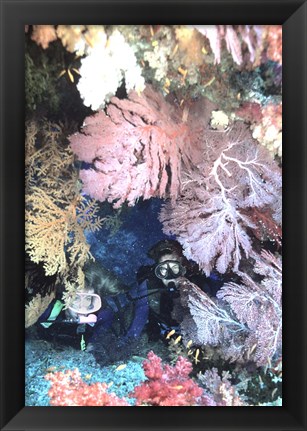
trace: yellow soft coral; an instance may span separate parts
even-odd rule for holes
[[[26,305],[25,312],[25,328],[27,328],[35,324],[38,319],[47,308],[51,302],[55,297],[55,293],[51,291],[51,293],[46,295],[43,297],[39,294],[38,294]]]
[[[84,232],[85,228],[94,231],[101,227],[103,221],[98,215],[98,207],[95,201],[91,199],[87,200],[80,195],[76,169],[73,166],[74,157],[72,152],[65,142],[60,125],[44,122],[39,126],[32,123],[27,125],[26,134],[26,249],[32,261],[36,263],[42,262],[47,276],[58,273],[63,275],[73,268],[82,267],[87,259],[91,256]],[[35,145],[35,140],[39,138],[40,145],[38,149]]]
[[[93,231],[100,228],[102,224],[102,220],[96,214],[98,208],[95,203],[91,201],[85,212],[85,204],[82,197],[72,202],[52,196],[41,188],[33,187],[30,194],[26,196],[26,249],[32,261],[36,263],[43,262],[46,275],[52,275],[58,272],[63,274],[67,268],[68,263],[66,254],[69,256],[70,264],[74,266],[83,265],[90,255],[89,248],[84,233],[83,229],[89,229]]]

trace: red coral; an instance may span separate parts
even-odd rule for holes
[[[125,399],[118,398],[115,394],[106,392],[108,385],[104,383],[100,383],[88,384],[84,382],[78,369],[73,370],[69,370],[62,372],[49,373],[45,376],[46,380],[49,380],[52,384],[48,394],[50,398],[50,404],[54,406],[129,406]]]
[[[206,405],[206,398],[202,399],[203,391],[193,380],[188,377],[192,369],[192,364],[186,359],[180,356],[175,366],[163,365],[161,359],[151,351],[148,354],[148,360],[144,361],[143,366],[146,376],[149,380],[143,382],[140,386],[136,387],[134,391],[130,396],[136,398],[136,405],[167,406],[181,406]]]

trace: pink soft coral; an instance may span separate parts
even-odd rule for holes
[[[107,392],[108,384],[97,382],[99,383],[88,384],[84,382],[78,369],[73,370],[69,370],[62,372],[49,373],[44,377],[51,382],[51,387],[48,393],[50,400],[50,404],[54,406],[129,406],[125,399],[118,398],[115,394]]]
[[[186,359],[180,356],[179,357],[175,366],[163,365],[161,359],[152,351],[148,353],[148,360],[144,361],[143,366],[145,374],[148,379],[135,389],[131,396],[137,399],[136,405],[167,406],[183,406],[202,405],[207,400],[202,398],[203,390],[193,380],[188,377],[192,369],[192,364]]]

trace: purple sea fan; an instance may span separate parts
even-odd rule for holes
[[[275,256],[268,252],[263,251],[260,256],[254,254],[255,264],[254,268],[255,272],[264,276],[264,278],[261,283],[257,283],[251,278],[245,274],[239,273],[242,279],[242,284],[232,283],[226,283],[217,294],[218,298],[227,302],[238,320],[249,328],[250,333],[245,342],[245,349],[249,352],[248,354],[259,366],[267,364],[273,357],[276,353],[280,353],[282,340],[282,273],[281,258]]]
[[[183,278],[179,280],[178,289],[180,293],[180,303],[177,302],[174,308],[173,317],[180,321],[181,316],[184,316],[180,326],[186,340],[192,339],[194,344],[216,346],[221,344],[226,345],[233,341],[235,333],[237,336],[248,333],[248,328],[242,323],[223,306],[223,304],[210,297],[197,286],[186,279]]]
[[[253,255],[255,262],[254,269],[256,273],[265,276],[260,283],[243,273],[239,273],[242,280],[241,284],[231,282],[224,285],[217,293],[217,298],[211,298],[197,286],[184,278],[178,280],[178,290],[181,296],[176,303],[172,314],[175,319],[179,321],[184,340],[192,340],[195,345],[204,346],[213,346],[217,355],[226,360],[242,363],[253,361],[258,366],[264,366],[281,355],[282,331],[281,284],[281,259],[267,252],[262,252],[261,256]]]
[[[280,168],[271,160],[267,151],[258,145],[251,137],[250,133],[242,123],[237,122],[229,132],[215,132],[207,130],[203,137],[203,161],[188,171],[184,170],[182,176],[182,192],[175,204],[169,202],[165,204],[160,213],[160,220],[163,224],[163,231],[167,234],[176,234],[178,241],[183,245],[185,255],[199,264],[202,269],[208,276],[214,266],[219,272],[224,273],[229,269],[238,271],[242,250],[247,257],[251,251],[251,243],[247,229],[255,227],[251,219],[239,209],[254,207],[271,207],[277,210],[281,207],[281,181]]]

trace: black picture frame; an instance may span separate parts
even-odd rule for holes
[[[302,0],[270,0],[160,1],[75,1],[1,0],[1,158],[1,330],[1,431],[24,430],[128,430],[132,429],[159,430],[306,430],[306,255],[306,96],[306,23],[307,4]],[[233,408],[198,407],[172,408],[126,407],[60,407],[24,407],[24,298],[22,293],[24,282],[24,24],[81,24],[85,23],[107,24],[283,24],[283,124],[284,146],[283,150],[284,260],[284,360],[283,407]]]

